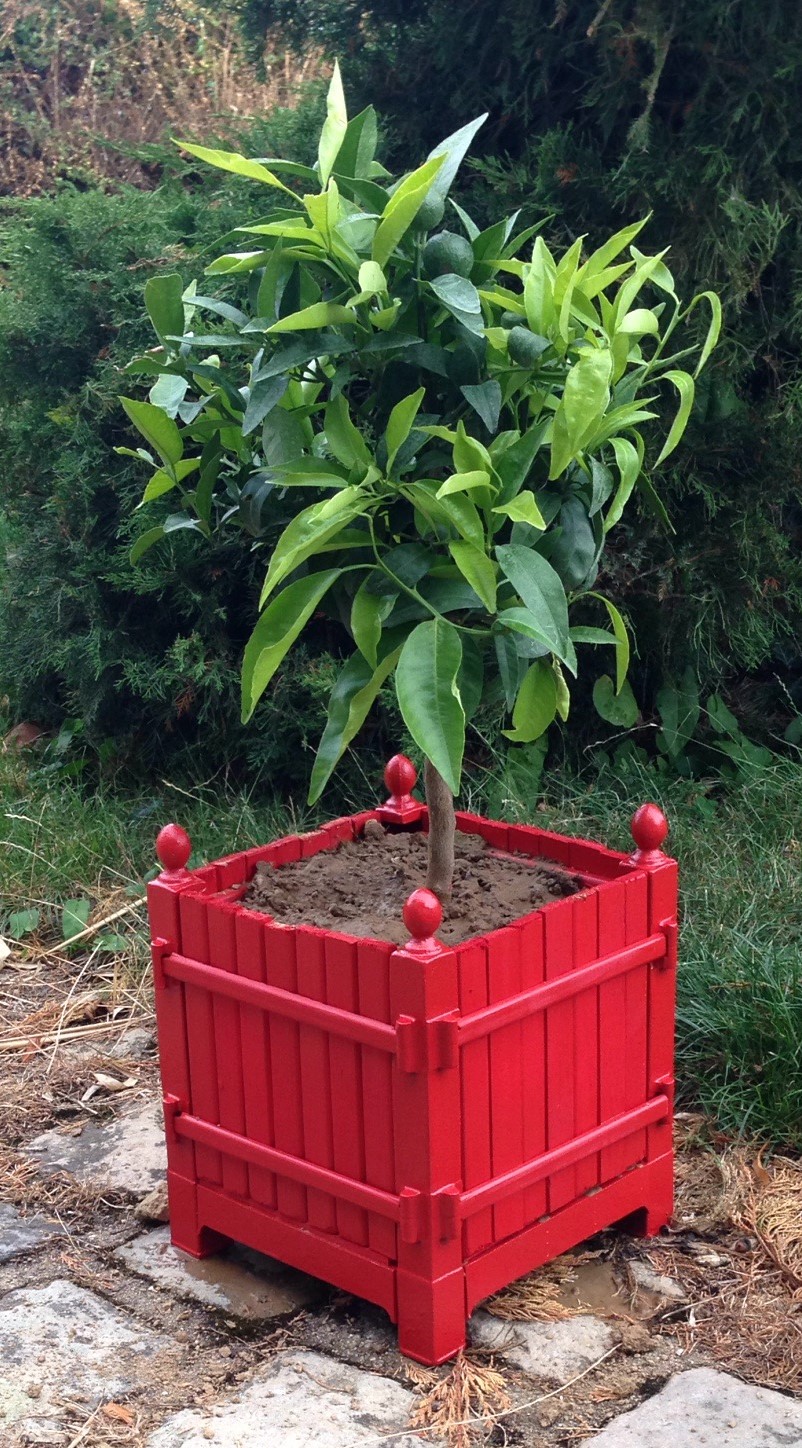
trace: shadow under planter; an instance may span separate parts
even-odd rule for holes
[[[371,818],[395,828],[427,828],[427,810],[410,795],[415,770],[399,756],[387,769],[388,804],[188,871],[190,840],[175,824],[163,828],[156,846],[164,871],[148,888],[167,1144],[172,1243],[200,1258],[231,1238],[382,1306],[397,1324],[401,1351],[425,1364],[443,1363],[465,1344],[467,1316],[490,1293],[616,1222],[649,1236],[666,1224],[672,1210],[672,1134],[677,888],[677,864],[661,852],[668,825],[656,805],[643,805],[632,820],[635,851],[629,858],[597,844],[458,812],[457,829],[480,836],[495,850],[557,863],[580,877],[584,888],[500,928],[448,948],[439,943],[440,903],[426,890],[415,891],[405,905],[406,947],[303,925],[285,925],[240,903],[258,863],[284,865],[357,838]]]

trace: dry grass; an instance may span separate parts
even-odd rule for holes
[[[469,1448],[492,1427],[498,1415],[511,1409],[511,1401],[504,1376],[490,1363],[477,1361],[472,1355],[461,1352],[444,1376],[438,1378],[432,1371],[411,1369],[407,1375],[420,1387],[425,1387],[427,1379],[432,1382],[411,1415],[410,1428],[422,1430],[446,1442],[450,1448]]]
[[[115,6],[100,6],[89,0],[61,0],[57,6],[43,7],[39,0],[4,0],[0,17],[0,48],[9,58],[0,71],[0,193],[30,195],[51,189],[58,175],[79,173],[149,185],[148,168],[132,151],[161,142],[170,131],[185,135],[229,134],[242,117],[269,114],[275,107],[292,103],[298,84],[320,70],[316,56],[300,61],[285,52],[271,59],[263,79],[245,56],[233,18],[184,0],[174,0],[159,27],[149,18],[146,0],[119,0]]]
[[[514,1282],[488,1300],[483,1306],[489,1313],[498,1318],[511,1321],[555,1321],[571,1317],[576,1310],[569,1307],[560,1300],[560,1294],[565,1285],[575,1279],[575,1270],[570,1261],[560,1258],[554,1262]]]

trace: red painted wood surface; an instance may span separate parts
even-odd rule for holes
[[[403,911],[412,939],[404,950],[330,931],[284,926],[238,904],[244,886],[261,860],[278,867],[353,837],[377,811],[337,820],[319,830],[239,853],[199,870],[186,869],[191,846],[183,831],[168,826],[158,841],[164,872],[149,890],[174,1242],[198,1256],[216,1250],[223,1236],[241,1241],[379,1303],[398,1321],[401,1350],[427,1363],[443,1362],[464,1344],[466,1314],[482,1297],[625,1215],[635,1230],[653,1234],[671,1214],[674,998],[676,969],[676,865],[661,852],[666,826],[656,806],[646,806],[632,821],[636,850],[628,859],[595,844],[459,813],[458,828],[482,835],[491,847],[555,860],[582,875],[585,890],[451,951],[438,944],[440,905],[428,891],[416,891]],[[409,774],[397,770],[392,783],[396,810]],[[426,810],[413,801],[407,818],[427,824]]]

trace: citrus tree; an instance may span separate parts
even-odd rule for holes
[[[180,528],[210,536],[219,526],[239,526],[269,553],[257,620],[243,659],[241,708],[246,721],[312,615],[325,608],[343,623],[354,645],[331,691],[328,719],[311,772],[310,801],[316,801],[385,684],[393,679],[401,714],[425,761],[425,788],[430,811],[429,886],[446,901],[453,872],[454,796],[459,790],[467,722],[488,695],[510,713],[508,739],[531,743],[567,712],[580,649],[607,647],[614,663],[593,691],[600,713],[619,719],[628,707],[629,636],[617,604],[593,588],[606,539],[635,490],[660,511],[649,472],[678,446],[694,401],[694,381],[718,338],[721,308],[711,292],[681,304],[663,251],[646,255],[634,245],[644,221],[628,226],[587,255],[581,236],[559,257],[514,215],[481,230],[448,193],[482,116],[448,138],[416,169],[394,180],[376,159],[376,117],[370,107],[349,121],[338,69],[334,70],[315,168],[183,144],[199,160],[264,186],[272,204],[261,222],[241,229],[205,271],[216,286],[184,288],[177,274],[150,279],[145,301],[160,344],[127,369],[152,380],[148,401],[122,399],[146,446],[137,451],[154,468],[142,502],[169,496],[172,512],[137,538],[133,558]],[[712,315],[702,347],[676,346],[677,329],[704,298]],[[646,441],[661,431],[654,405],[665,390],[679,403],[648,464]],[[584,621],[596,610],[597,622],[572,624],[571,611],[581,600]]]

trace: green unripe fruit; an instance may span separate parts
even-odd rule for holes
[[[548,339],[532,333],[526,326],[517,325],[509,332],[508,349],[510,359],[519,366],[528,367],[534,367],[543,353],[550,345]]]
[[[413,225],[416,230],[428,231],[433,227],[439,225],[443,218],[445,210],[445,204],[441,199],[435,196],[427,196],[424,200],[416,215]]]
[[[424,248],[422,257],[424,269],[428,277],[433,279],[446,274],[455,274],[464,278],[470,277],[474,262],[473,250],[468,240],[461,235],[447,231],[441,231],[429,239]]]
[[[523,325],[521,313],[509,311],[504,311],[501,316],[500,321],[500,326],[508,330],[515,327],[519,327]]]

